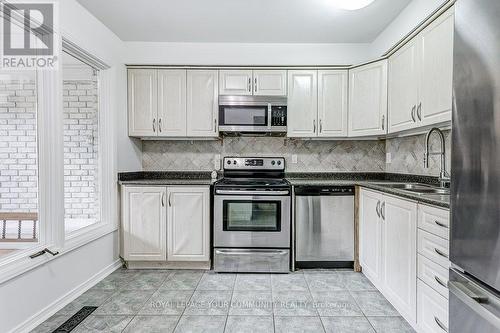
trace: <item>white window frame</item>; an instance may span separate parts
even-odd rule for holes
[[[70,251],[115,231],[118,229],[118,188],[115,158],[116,154],[115,126],[113,116],[111,98],[111,83],[113,71],[103,62],[77,46],[69,40],[54,33],[54,43],[60,43],[66,51],[99,70],[99,124],[100,156],[99,160],[100,184],[100,210],[101,218],[99,222],[66,235],[65,231],[64,210],[64,157],[62,73],[62,66],[60,62],[58,70],[36,70],[37,108],[38,178],[38,202],[39,225],[43,223],[43,227],[39,227],[39,245],[30,248],[18,250],[5,258],[0,258],[0,284],[59,257]],[[45,254],[32,259],[29,256],[46,248],[58,252],[56,256]]]

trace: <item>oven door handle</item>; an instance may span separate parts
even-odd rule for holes
[[[260,195],[279,196],[288,195],[289,191],[288,190],[274,191],[254,191],[234,190],[222,190],[218,189],[214,192],[217,194],[226,195],[241,195],[239,194],[246,195]]]

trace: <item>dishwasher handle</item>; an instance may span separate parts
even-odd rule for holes
[[[354,186],[295,186],[295,195],[298,196],[350,196],[354,195],[355,189],[354,191]]]

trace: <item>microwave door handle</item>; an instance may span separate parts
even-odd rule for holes
[[[272,118],[272,107],[271,103],[268,103],[268,112],[267,129],[270,130],[271,130]]]

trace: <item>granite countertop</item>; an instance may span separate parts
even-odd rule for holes
[[[450,196],[433,194],[418,194],[400,189],[396,189],[383,185],[398,182],[411,182],[428,184],[433,185],[437,185],[438,181],[437,177],[421,176],[399,174],[383,173],[302,173],[298,174],[287,174],[287,180],[294,186],[300,186],[315,185],[324,186],[347,185],[356,185],[401,197],[407,199],[431,205],[449,209],[450,205]]]
[[[118,178],[119,185],[152,185],[150,186],[159,185],[210,185],[214,183],[211,177],[211,172],[181,171],[142,171],[138,172],[129,172],[119,173]]]

